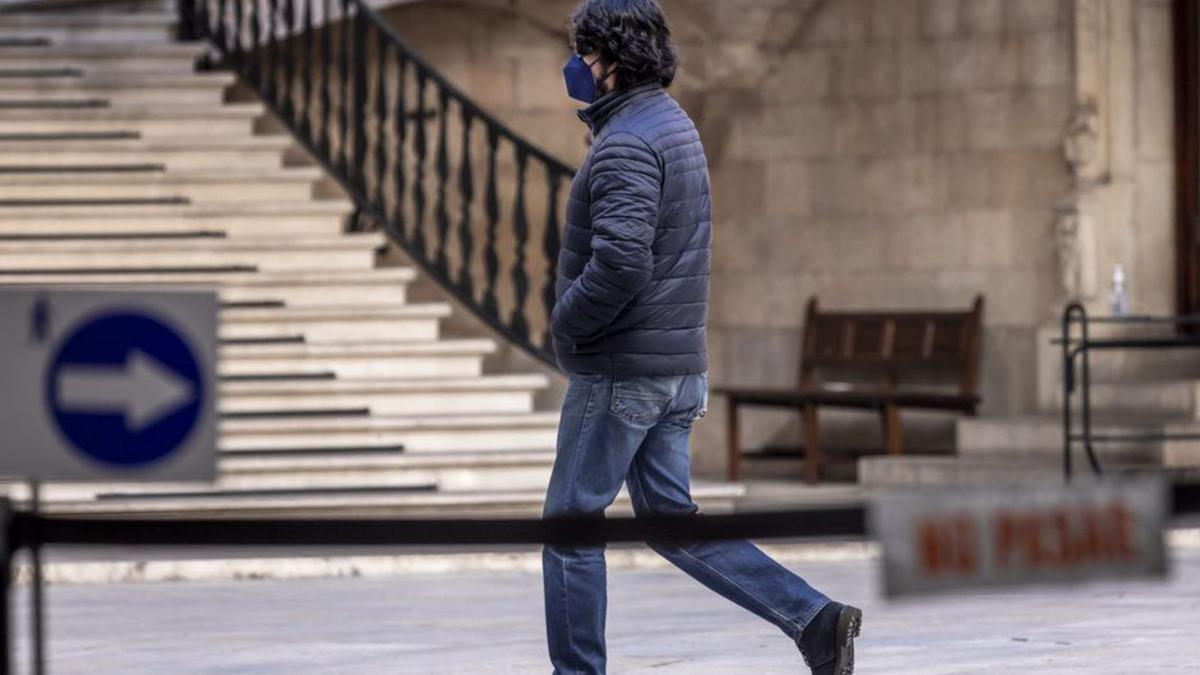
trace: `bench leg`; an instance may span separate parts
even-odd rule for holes
[[[899,408],[893,405],[886,405],[881,412],[884,446],[889,455],[897,456],[903,453],[902,429]]]
[[[824,466],[824,459],[820,439],[820,429],[817,405],[806,405],[803,409],[805,432],[805,478],[807,483],[812,484],[819,483],[822,477]]]
[[[727,438],[728,442],[728,462],[727,471],[729,480],[735,482],[740,479],[741,448],[739,438],[739,406],[737,401],[731,397],[728,403]]]

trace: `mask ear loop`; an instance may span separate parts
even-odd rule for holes
[[[615,65],[604,71],[603,71],[601,76],[596,80],[597,87],[597,91],[600,91],[609,77],[615,72],[616,68]],[[598,55],[597,59],[590,64],[588,64],[589,68],[590,68],[596,63],[602,60]]]

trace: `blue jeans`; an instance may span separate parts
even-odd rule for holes
[[[598,515],[613,502],[623,482],[627,486],[636,515],[691,515],[699,510],[690,497],[688,441],[693,421],[704,414],[707,402],[706,374],[679,376],[643,376],[571,375],[558,431],[557,452],[545,504],[544,517]],[[662,544],[650,544],[657,553],[715,592],[779,627],[784,633],[798,642],[805,626],[830,600],[746,540]],[[543,551],[544,598],[549,651],[555,675],[604,674],[605,668],[606,567],[603,546],[546,546]]]

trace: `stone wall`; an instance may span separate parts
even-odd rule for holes
[[[1108,269],[1122,240],[1132,269],[1135,302],[1159,308],[1170,275],[1155,260],[1168,255],[1170,150],[1169,83],[1161,74],[1171,52],[1163,42],[1164,0],[663,0],[683,54],[682,69],[673,92],[695,117],[709,153],[717,225],[711,321],[712,383],[785,387],[796,379],[803,307],[815,293],[825,306],[851,308],[966,307],[977,292],[987,297],[983,387],[985,414],[1026,413],[1038,408],[1037,329],[1052,322],[1062,297],[1055,241],[1056,206],[1071,190],[1071,173],[1062,148],[1066,124],[1077,102],[1072,61],[1074,16],[1081,1],[1123,7],[1133,56],[1122,86],[1137,87],[1129,112],[1135,133],[1130,187],[1123,192],[1139,211],[1137,233],[1118,224],[1103,230],[1101,256],[1089,264]],[[448,0],[392,9],[388,15],[412,44],[490,109],[564,160],[577,163],[585,151],[583,130],[562,90],[560,67],[567,56],[565,18],[575,2],[560,0]],[[716,471],[723,464],[723,402],[717,400],[698,437],[697,466]],[[746,420],[747,444],[794,442],[797,426],[793,416],[763,413]],[[928,447],[943,444],[951,428],[943,424]]]

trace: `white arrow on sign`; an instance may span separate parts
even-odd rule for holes
[[[131,431],[136,432],[193,400],[196,394],[192,383],[147,354],[137,349],[131,351],[125,364],[113,366],[99,366],[77,365],[64,366],[59,381],[59,405],[65,409],[90,412],[124,412],[127,428]]]

